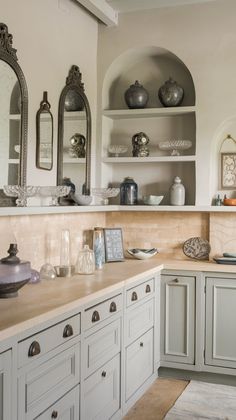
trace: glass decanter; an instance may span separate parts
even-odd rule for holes
[[[81,274],[93,274],[95,270],[95,259],[94,252],[90,249],[88,245],[84,245],[84,248],[80,251],[79,251],[75,267],[75,272]]]

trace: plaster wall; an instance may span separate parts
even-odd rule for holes
[[[28,159],[27,172],[27,183],[32,185],[55,185],[56,181],[57,122],[58,104],[61,91],[64,86],[71,65],[75,64],[79,66],[87,95],[90,104],[92,117],[92,137],[95,145],[96,120],[97,62],[97,39],[98,25],[97,20],[85,11],[76,1],[70,0],[9,0],[5,1],[1,0],[1,22],[7,24],[9,32],[13,35],[13,45],[17,50],[18,59],[24,73],[28,87],[29,99]],[[54,163],[52,171],[48,171],[36,169],[35,164],[36,135],[35,118],[44,91],[48,91],[48,99],[51,104],[51,109],[54,119]],[[95,157],[93,152],[93,167]]]
[[[233,52],[236,44],[236,31],[234,22],[236,13],[236,0],[218,0],[214,2],[128,13],[120,15],[118,27],[99,27],[98,48],[98,107],[102,110],[102,89],[107,70],[118,57],[130,50],[151,46],[164,48],[170,51],[180,58],[188,68],[193,78],[196,91],[196,156],[197,160],[196,167],[196,205],[209,205],[218,188],[218,154],[221,142],[227,133],[228,128],[232,130],[231,135],[235,137],[235,125],[230,122],[235,118],[236,100],[236,86],[233,82],[235,77],[236,61],[236,56]],[[134,80],[130,80],[130,85],[135,79],[143,80],[138,67]]]

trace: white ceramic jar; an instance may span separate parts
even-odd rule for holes
[[[185,204],[185,188],[181,180],[178,176],[176,176],[170,189],[170,204],[173,205],[177,206],[181,206]]]

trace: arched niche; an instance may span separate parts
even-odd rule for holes
[[[149,93],[149,100],[146,108],[162,107],[158,97],[158,90],[163,83],[171,77],[179,83],[184,89],[184,99],[181,106],[195,106],[195,90],[193,80],[190,72],[184,63],[174,54],[163,48],[151,46],[132,49],[127,51],[114,60],[107,71],[104,79],[103,90],[103,109],[122,109],[127,108],[124,98],[124,93],[129,86],[137,80],[146,88]]]

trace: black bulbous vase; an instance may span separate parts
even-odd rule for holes
[[[126,104],[130,109],[134,109],[145,108],[149,98],[149,95],[146,89],[136,80],[134,84],[133,84],[126,90],[124,95]]]

